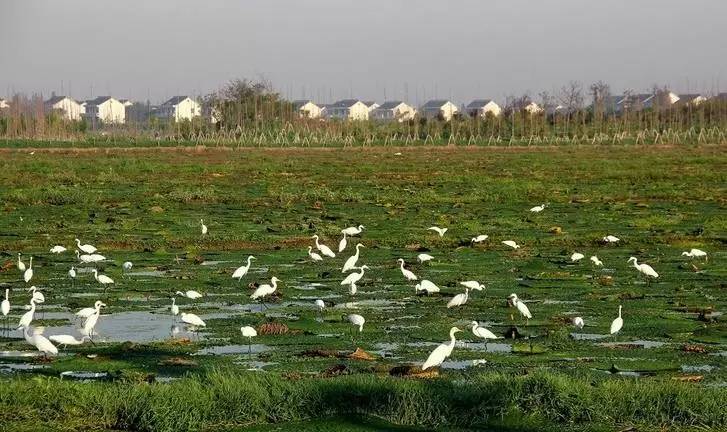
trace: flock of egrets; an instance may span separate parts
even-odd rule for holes
[[[83,320],[79,330],[80,338],[67,334],[44,337],[42,327],[33,327],[37,305],[45,303],[45,296],[32,284],[28,289],[31,295],[25,312],[18,321],[17,330],[21,331],[27,342],[45,355],[58,353],[57,346],[81,345],[86,341],[93,342],[94,332],[101,315],[101,308],[107,306],[101,301],[96,301],[94,306],[81,309],[75,315]],[[365,264],[359,265],[361,249],[365,247],[360,241],[355,247],[355,253],[344,262],[341,272],[345,275],[339,285],[348,287],[349,295],[357,294],[357,285],[369,267]],[[456,343],[455,334],[463,330],[453,326],[449,333],[449,340],[436,347],[422,365],[422,370],[441,365],[452,353]],[[440,288],[433,282],[427,279],[421,279],[407,267],[404,258],[398,258],[398,263],[402,276],[407,282],[416,283],[414,289],[415,293],[423,292],[427,294],[440,293]],[[460,281],[464,291],[447,300],[446,308],[457,308],[467,303],[471,294],[485,290],[485,285],[475,280]],[[79,239],[75,239],[77,247],[75,251],[79,264],[94,264],[106,260],[93,245],[81,243]],[[336,253],[329,247],[321,242],[318,235],[313,235],[314,244],[307,249],[310,260],[317,262],[336,257]],[[206,326],[205,321],[193,313],[181,312],[173,297],[170,311],[176,320],[177,315],[193,331]],[[273,275],[269,284],[260,284],[249,297],[254,300],[259,300],[265,308],[264,300],[277,292],[279,279]],[[347,250],[348,238],[359,237],[366,227],[361,225],[341,230],[342,237],[337,248],[339,254]],[[519,315],[527,321],[533,317],[527,305],[514,293],[507,297],[508,304],[516,309]],[[648,264],[638,263],[636,257],[630,257],[627,263],[632,263],[634,268],[648,280],[658,278],[658,273]],[[472,321],[470,326],[473,335],[486,341],[499,337],[476,321]],[[33,278],[32,255],[27,268],[22,260],[22,255],[18,254],[17,266],[25,283],[30,284]],[[367,319],[357,313],[344,316],[358,332],[362,332]],[[255,257],[249,256],[245,264],[234,270],[231,277],[240,280],[247,275]],[[105,290],[115,282],[111,277],[101,274],[94,268],[92,272],[95,279]],[[618,315],[610,325],[610,334],[617,334],[623,328],[622,306],[618,307]],[[0,310],[6,321],[11,308],[8,288],[0,306]],[[245,326],[240,329],[242,336],[250,340],[258,334],[253,327]],[[706,258],[708,254],[698,249],[692,249],[681,254],[693,258]],[[175,294],[194,300],[203,297],[200,292],[189,290]],[[574,317],[571,323],[577,328],[582,329],[586,323],[583,317]],[[603,243],[616,244],[621,240],[611,234],[602,238]],[[502,244],[514,250],[522,247],[512,240],[502,240]],[[488,235],[480,234],[472,238],[472,243],[482,243],[489,239]],[[434,259],[431,255],[423,253],[416,257],[421,264]],[[448,229],[433,226],[428,229],[443,237]],[[326,308],[326,303],[318,298],[312,305],[320,311]],[[60,255],[68,250],[62,246],[54,246],[49,252]],[[574,263],[586,258],[582,253],[574,252],[570,258]],[[602,261],[596,255],[589,257],[594,266],[603,266]],[[542,212],[546,207],[545,203],[529,210],[534,213]],[[121,266],[124,272],[131,270],[133,264],[127,261]],[[72,280],[77,277],[75,265],[67,273]],[[202,236],[207,235],[209,228],[200,220]]]

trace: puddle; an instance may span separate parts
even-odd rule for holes
[[[38,365],[23,363],[0,363],[0,373],[4,373],[6,374],[18,372],[31,371],[39,369],[43,369],[49,367],[46,365]]]
[[[599,345],[610,347],[624,345],[630,345],[639,346],[643,348],[658,348],[666,345],[666,343],[657,341],[641,340],[635,340],[637,341],[619,342],[614,342],[602,343]]]
[[[571,333],[570,335],[572,339],[577,340],[599,340],[604,339],[610,336],[610,335],[595,334],[581,333]]]
[[[234,363],[239,365],[246,366],[247,366],[247,370],[257,370],[262,371],[266,367],[278,364],[275,362],[253,361],[246,361],[244,362],[236,362]]]
[[[98,297],[100,293],[96,292],[81,292],[77,293],[73,293],[69,294],[70,297],[79,298]]]
[[[328,338],[334,338],[343,336],[343,334],[324,333],[316,335],[319,337]]]
[[[167,271],[163,271],[156,270],[152,271],[141,271],[126,273],[126,276],[132,276],[153,277],[164,277],[167,273]]]
[[[708,365],[682,365],[681,367],[681,371],[685,372],[694,373],[705,372],[709,372],[713,371],[718,368],[716,366]]]
[[[485,365],[487,361],[483,359],[476,359],[474,360],[465,360],[453,361],[449,360],[442,363],[440,367],[443,369],[450,369],[461,370],[466,369],[472,367],[476,367]]]
[[[311,296],[301,296],[295,297],[296,299],[303,300],[313,300],[313,301],[317,299],[329,299],[340,298],[343,296],[339,294],[325,294],[327,295]]]
[[[379,309],[383,310],[400,309],[404,307],[403,303],[380,299],[373,299],[371,300],[363,300],[352,302],[341,303],[334,306],[334,308],[341,309],[348,309],[371,308]]]
[[[300,317],[296,315],[277,312],[272,312],[274,313],[266,313],[265,315],[266,317],[275,318],[293,321],[296,321],[300,319]]]
[[[255,354],[270,351],[272,348],[266,345],[256,344],[249,345],[245,344],[246,345],[226,345],[203,348],[192,355],[223,355],[246,354],[250,353]]]
[[[65,371],[60,374],[61,379],[67,378],[65,379],[83,380],[83,381],[104,379],[109,377],[108,373],[104,372],[77,371]]]
[[[299,285],[296,285],[292,286],[293,289],[306,291],[315,290],[318,288],[322,287],[326,287],[326,285],[322,283],[312,282],[308,283],[304,283]]]
[[[161,383],[169,383],[180,379],[180,377],[164,376],[156,376],[155,379],[156,382]]]
[[[543,305],[551,305],[570,304],[577,304],[581,302],[579,301],[575,301],[555,300],[551,300],[547,299],[542,302]]]
[[[475,343],[468,342],[458,341],[456,346],[466,349],[472,350],[483,351],[491,353],[512,353],[512,346],[509,344],[492,342],[488,342],[486,345],[484,342],[473,342]]]
[[[0,358],[21,358],[38,357],[42,356],[42,353],[35,351],[0,351]]]
[[[225,260],[219,260],[217,261],[211,260],[209,261],[204,261],[199,265],[204,266],[215,266],[220,264],[232,262],[233,261]]]

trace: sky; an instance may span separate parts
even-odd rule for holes
[[[614,93],[629,89],[645,92],[655,84],[666,85],[678,92],[706,92],[727,91],[727,24],[727,1],[723,0],[359,0],[225,0],[203,1],[175,0],[0,0],[0,97],[20,93],[64,94],[80,99],[106,95],[156,103],[175,95],[200,95],[209,93],[232,79],[265,77],[288,99],[310,98],[324,103],[348,97],[379,101],[401,99],[418,104],[433,98],[448,98],[462,104],[479,97],[503,100],[510,95],[553,93],[573,79],[587,85],[600,79],[610,84]]]

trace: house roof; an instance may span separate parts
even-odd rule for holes
[[[370,107],[376,104],[378,104],[374,101],[363,101],[364,104],[368,107]]]
[[[57,103],[67,98],[75,102],[76,101],[71,98],[66,97],[68,96],[53,96],[44,103],[51,105],[52,105]]]
[[[292,102],[295,109],[299,109],[309,103],[311,103],[317,106],[319,106],[309,99],[304,99],[306,100],[295,100]]]
[[[702,95],[700,94],[682,94],[677,96],[681,99],[679,100],[682,100],[691,101],[700,97],[702,97]]]
[[[99,105],[113,98],[110,96],[100,96],[96,98],[89,100],[86,101],[87,105]]]
[[[484,107],[491,102],[493,102],[493,100],[489,99],[476,99],[466,106],[466,108],[471,109],[482,108]]]
[[[393,109],[397,107],[403,103],[402,101],[387,101],[380,105],[378,109],[387,110]]]
[[[447,104],[448,103],[452,103],[448,100],[430,100],[423,105],[423,108],[440,108]]]
[[[175,96],[171,98],[162,104],[162,106],[173,106],[177,105],[188,98],[188,96],[187,96],[181,95],[183,96]]]
[[[328,106],[330,108],[349,108],[356,104],[356,103],[361,102],[357,99],[344,99],[346,100],[341,100],[334,103]]]

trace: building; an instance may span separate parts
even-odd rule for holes
[[[325,111],[327,118],[333,119],[354,120],[368,120],[369,116],[369,107],[360,101],[355,99],[339,100],[333,104],[326,106]]]
[[[83,110],[80,103],[69,97],[65,96],[53,96],[44,103],[44,108],[46,112],[58,112],[64,119],[72,121],[77,121],[81,119],[83,112]]]
[[[295,110],[299,115],[302,118],[316,119],[322,117],[323,113],[323,107],[316,104],[310,100],[297,100],[292,102]]]
[[[373,112],[376,109],[380,107],[380,104],[379,104],[374,101],[364,101],[363,103],[366,105],[369,111],[369,113]]]
[[[661,92],[653,93],[626,95],[622,96],[616,103],[616,112],[621,113],[631,111],[639,111],[647,109],[657,109],[670,107],[679,101],[681,97],[670,91],[659,91]]]
[[[2,109],[9,108],[10,106],[9,101],[3,98],[0,98],[0,109]]]
[[[128,108],[129,107],[134,105],[134,104],[131,100],[127,99],[120,99],[119,102],[121,102],[124,106]]]
[[[446,121],[450,121],[459,111],[456,105],[447,100],[430,100],[421,107],[420,114],[426,118],[440,118]]]
[[[490,114],[496,117],[500,115],[502,111],[501,107],[496,103],[492,100],[486,99],[478,99],[473,101],[465,107],[466,112],[470,117],[477,118],[485,118],[489,114]]]
[[[696,106],[708,100],[707,98],[699,94],[683,94],[679,96],[679,100],[675,103],[681,106]]]
[[[99,121],[103,123],[116,124],[121,124],[125,123],[125,106],[118,100],[109,96],[101,96],[94,99],[86,101],[85,108],[85,117],[91,121]]]
[[[187,96],[174,96],[159,106],[155,113],[158,118],[160,118],[177,122],[186,120],[191,121],[193,118],[201,116],[202,109],[200,104]]]
[[[373,110],[370,115],[370,118],[380,121],[394,121],[403,122],[411,120],[415,118],[416,114],[415,108],[401,101],[388,101]]]

